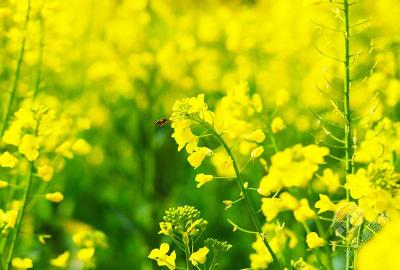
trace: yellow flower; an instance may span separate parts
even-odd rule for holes
[[[85,140],[80,138],[73,143],[71,148],[73,152],[74,152],[79,155],[85,155],[90,153],[92,148],[90,144]]]
[[[271,125],[271,129],[273,133],[277,133],[285,129],[286,127],[286,126],[282,118],[278,117],[276,117],[272,120]]]
[[[69,251],[65,251],[65,252],[61,254],[55,258],[50,260],[50,265],[60,268],[66,268],[67,266],[68,261],[70,256],[70,252]]]
[[[36,160],[39,155],[39,139],[31,134],[27,134],[23,136],[22,141],[18,148],[20,153],[24,155],[29,161],[33,161]]]
[[[0,180],[0,189],[3,188],[7,188],[9,185],[10,184],[6,181]]]
[[[182,120],[173,122],[171,126],[174,130],[174,132],[171,137],[175,139],[175,140],[178,145],[178,151],[180,151],[186,146],[187,153],[191,153],[197,146],[198,141],[198,137],[193,134],[190,128],[190,121],[186,119],[187,120]]]
[[[92,258],[95,253],[95,249],[91,247],[92,248],[82,248],[78,251],[77,256],[79,260],[84,261],[88,261]]]
[[[194,151],[187,159],[192,167],[197,168],[201,165],[202,162],[208,154],[209,155],[212,151],[212,150],[206,147],[198,147],[200,148],[196,148]]]
[[[17,146],[20,144],[21,140],[21,126],[16,122],[12,124],[5,132],[2,139],[4,143],[12,145]]]
[[[359,169],[356,174],[351,174],[347,175],[346,179],[346,183],[344,187],[348,190],[350,190],[350,194],[352,198],[356,199],[360,199],[361,197],[365,196],[372,191],[370,182],[368,177],[367,176],[367,171],[364,169]]]
[[[324,169],[322,177],[320,178],[321,182],[325,185],[330,193],[332,193],[336,191],[339,188],[340,184],[339,174],[333,172],[330,168],[325,168],[327,169]]]
[[[60,192],[55,192],[53,193],[49,193],[45,194],[45,198],[50,201],[56,203],[57,203],[61,202],[64,198],[63,194]]]
[[[28,269],[33,268],[33,263],[31,259],[29,258],[24,258],[14,257],[12,260],[12,266],[17,269],[20,270]]]
[[[329,148],[325,147],[320,147],[316,145],[312,144],[313,145],[308,145],[302,148],[302,153],[306,159],[316,164],[323,164],[324,162],[324,157],[328,155],[329,153]]]
[[[23,128],[35,128],[36,126],[36,121],[32,112],[31,111],[24,108],[20,108],[14,115],[15,115],[17,120]]]
[[[157,261],[158,266],[167,266],[169,270],[173,270],[177,267],[175,265],[176,255],[175,251],[172,251],[169,256],[167,254],[170,248],[168,244],[166,243],[162,243],[160,247],[160,249],[153,249],[148,256],[148,258],[152,259]]]
[[[307,234],[306,240],[308,247],[312,249],[318,247],[324,246],[325,244],[325,240],[323,238],[319,237],[317,233],[313,232],[311,232]]]
[[[262,143],[265,139],[265,135],[261,128],[256,130],[246,136],[245,135],[245,139],[259,143]]]
[[[320,200],[315,203],[315,208],[317,208],[319,209],[318,214],[328,211],[336,211],[336,205],[332,202],[330,200],[328,196],[321,194],[319,194]]]
[[[188,103],[190,106],[189,110],[188,111],[189,114],[195,114],[201,112],[203,112],[207,110],[207,105],[204,101],[204,94],[200,94],[196,97],[192,97],[188,99]]]
[[[10,210],[6,212],[4,216],[3,214],[3,222],[5,222],[9,228],[14,228],[15,226],[18,215],[18,211],[16,210]]]
[[[53,177],[53,173],[54,171],[52,166],[44,165],[42,166],[40,166],[36,169],[38,169],[37,173],[39,177],[41,177],[45,182],[49,182],[52,178]]]
[[[282,202],[286,209],[288,209],[293,210],[298,208],[299,207],[299,203],[296,197],[295,197],[291,194],[288,192],[284,192],[280,194],[279,197],[282,201]]]
[[[74,156],[72,151],[71,150],[71,146],[72,144],[70,140],[66,140],[60,145],[56,148],[55,152],[65,157],[65,158],[72,159],[73,157]]]
[[[268,222],[274,219],[279,213],[281,211],[284,209],[284,205],[281,199],[277,198],[262,198],[262,204],[261,209]]]
[[[283,105],[288,102],[288,101],[290,98],[290,94],[287,90],[283,89],[282,89],[278,91],[276,99],[276,106],[278,107]]]
[[[195,178],[195,181],[198,182],[197,186],[195,187],[199,188],[206,183],[212,181],[214,177],[212,176],[214,175],[206,175],[202,173],[198,174],[197,174]]]
[[[311,219],[315,217],[315,213],[309,206],[308,200],[304,198],[300,200],[300,206],[298,209],[294,210],[294,215],[297,221],[302,222],[306,221],[307,219]]]
[[[391,270],[395,270],[399,269],[400,261],[399,257],[400,251],[400,244],[399,246],[400,238],[400,219],[396,218],[385,225],[378,233],[374,235],[372,239],[364,244],[359,251],[357,255],[356,269],[363,270],[373,270],[380,269]]]
[[[251,154],[251,158],[254,159],[260,157],[264,151],[264,148],[261,146],[258,147],[253,150],[252,150]]]
[[[169,222],[160,222],[159,224],[160,228],[160,232],[159,230],[158,234],[163,234],[168,236],[172,236],[173,234],[173,228],[171,223]]]
[[[18,162],[18,159],[11,154],[7,151],[0,155],[0,166],[2,167],[6,167],[11,168],[15,167]]]
[[[275,170],[271,170],[268,175],[265,176],[261,179],[259,187],[257,191],[260,194],[264,196],[268,196],[269,195],[273,192],[279,190],[282,186],[281,179],[277,171]]]
[[[207,247],[202,247],[197,251],[192,253],[189,259],[194,266],[196,266],[199,264],[204,264],[206,260],[206,255],[208,254],[209,250]]]

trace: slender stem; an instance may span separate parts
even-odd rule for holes
[[[279,150],[277,146],[275,138],[271,128],[270,125],[266,128],[268,128],[267,132],[270,138],[271,144],[273,149],[276,154]]]
[[[201,120],[201,124],[202,124],[211,130],[215,133],[216,137],[223,146],[228,155],[232,160],[232,162],[236,176],[235,179],[239,187],[241,193],[246,203],[247,208],[252,220],[255,227],[259,235],[263,240],[266,247],[272,258],[275,265],[276,265],[276,269],[283,269],[279,262],[277,257],[269,243],[266,237],[262,231],[261,225],[256,215],[256,211],[255,211],[247,192],[247,190],[244,186],[242,178],[240,172],[238,164],[235,159],[232,153],[230,148],[222,137],[214,128],[214,127],[207,123]]]
[[[188,244],[185,244],[185,248],[186,264],[187,270],[191,270],[192,269],[191,264],[189,260],[190,254],[190,248]]]
[[[40,34],[39,49],[39,53],[38,60],[36,66],[36,71],[35,75],[33,89],[34,87],[34,98],[37,96],[40,88],[40,83],[42,68],[43,57],[44,49],[44,34],[45,28],[44,19],[42,15],[41,14],[39,18],[40,26]]]
[[[26,183],[23,196],[22,201],[21,207],[19,211],[15,227],[15,231],[13,233],[11,241],[9,250],[8,251],[7,261],[5,266],[5,270],[8,270],[10,266],[13,256],[15,249],[16,243],[18,239],[18,235],[19,235],[23,218],[27,203],[29,194],[31,188],[32,180],[32,176],[33,166],[34,162],[30,162],[30,163],[27,176]]]
[[[8,119],[10,116],[13,103],[18,86],[20,75],[21,68],[24,54],[25,51],[26,35],[27,28],[30,16],[31,5],[30,4],[30,0],[26,1],[28,3],[26,15],[24,24],[23,29],[24,34],[22,36],[22,40],[21,45],[18,56],[17,61],[16,69],[11,83],[10,90],[9,89],[10,94],[7,105],[5,109],[5,112],[3,116],[2,123],[0,129],[0,139],[1,139],[4,133],[7,123]]]
[[[350,38],[349,9],[349,5],[348,0],[343,0],[344,20],[345,24],[344,43],[344,47],[345,51],[344,58],[344,99],[344,117],[345,123],[344,138],[345,154],[346,174],[350,174],[353,173],[353,149],[351,122],[350,99]],[[346,251],[346,270],[352,268],[351,262],[352,252],[352,248],[347,244]],[[346,221],[346,233],[348,233],[350,226],[350,218],[351,217],[347,216]],[[350,198],[349,190],[346,190],[346,198],[349,202]]]

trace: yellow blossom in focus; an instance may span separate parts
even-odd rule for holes
[[[325,244],[325,240],[323,238],[319,237],[317,233],[315,232],[311,232],[307,234],[306,240],[308,247],[312,249],[318,247],[324,246]]]
[[[212,153],[212,150],[206,147],[199,147],[194,150],[187,159],[192,167],[197,168],[199,167],[205,158],[205,157],[211,153]]]
[[[214,175],[206,175],[202,173],[198,174],[197,174],[195,178],[195,181],[198,182],[197,186],[195,187],[199,188],[203,185],[207,183],[208,182],[212,181],[214,177],[212,176]]]
[[[39,139],[33,135],[27,134],[23,136],[22,141],[18,148],[20,153],[24,155],[29,161],[33,161],[36,160],[39,155]]]
[[[64,198],[63,194],[60,192],[55,192],[53,193],[49,193],[45,194],[45,198],[50,201],[56,203],[57,203],[61,202]]]
[[[204,264],[206,261],[206,255],[208,254],[209,250],[207,247],[202,247],[197,251],[192,253],[189,259],[194,266],[196,266],[199,264]]]
[[[173,234],[173,228],[171,223],[169,222],[160,222],[159,224],[160,228],[160,232],[159,230],[158,234],[163,234],[168,236],[172,236]]]
[[[18,159],[11,154],[7,151],[0,155],[0,166],[2,167],[6,167],[11,168],[15,167],[18,162]]]
[[[29,269],[33,268],[33,264],[32,259],[28,258],[24,258],[14,257],[11,263],[13,267],[19,270]]]
[[[54,170],[52,166],[44,165],[37,167],[37,174],[41,179],[42,177],[43,181],[48,182],[52,179]]]
[[[174,270],[176,266],[175,265],[176,255],[175,251],[172,251],[169,256],[167,254],[170,248],[168,244],[166,243],[162,243],[160,247],[160,249],[153,249],[148,256],[148,258],[152,259],[157,261],[158,266],[165,266],[169,268],[167,269]]]
[[[60,268],[66,268],[67,266],[70,255],[70,253],[69,251],[65,251],[65,252],[61,254],[55,258],[50,260],[50,265]]]
[[[276,117],[272,120],[271,125],[271,129],[273,133],[277,133],[285,129],[286,127],[286,126],[282,118],[278,117]]]

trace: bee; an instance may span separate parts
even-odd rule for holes
[[[156,125],[160,127],[164,127],[164,126],[168,121],[168,119],[166,118],[162,118],[158,120],[155,122],[155,126]]]

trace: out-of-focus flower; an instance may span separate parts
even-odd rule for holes
[[[324,246],[325,244],[325,240],[323,238],[319,237],[317,233],[315,232],[311,232],[307,234],[306,240],[308,247],[312,249],[318,247]]]
[[[12,266],[18,270],[22,270],[29,269],[33,268],[33,264],[32,259],[28,258],[24,258],[14,257],[11,262]]]
[[[55,192],[53,193],[49,193],[45,194],[45,198],[50,201],[55,203],[59,203],[60,202],[64,199],[64,195],[60,192]]]

